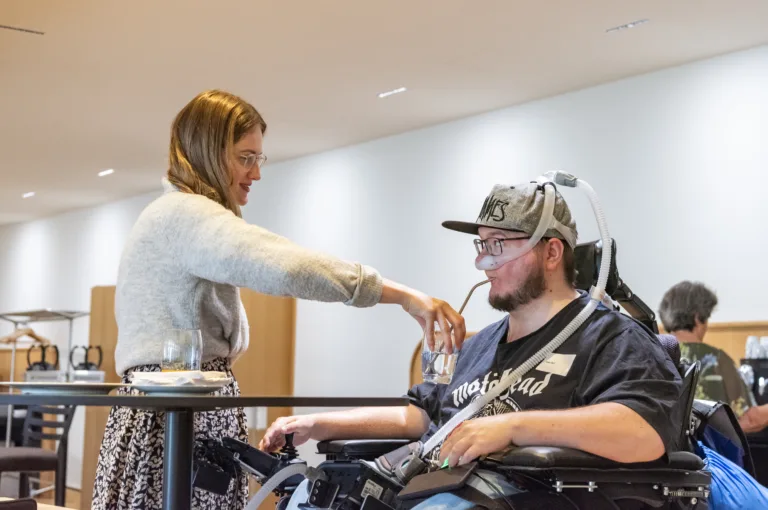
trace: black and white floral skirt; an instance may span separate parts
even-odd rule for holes
[[[92,510],[150,510],[162,508],[164,436],[165,428],[165,413],[122,407],[116,407],[111,410],[105,431],[97,466],[92,506]],[[195,438],[218,437],[233,437],[247,442],[247,430],[244,410],[236,408],[207,412],[194,413]],[[192,508],[196,510],[240,510],[245,507],[248,496],[248,483],[246,474],[232,480],[227,495],[220,495],[194,488]],[[231,370],[226,360],[220,358],[203,364],[202,370],[227,372],[232,378]],[[160,371],[159,365],[145,365],[133,369],[124,375],[122,383],[130,383],[131,371],[154,372]],[[240,396],[239,388],[233,376],[233,382],[215,394],[223,396]],[[118,395],[138,394],[137,390],[121,388]]]

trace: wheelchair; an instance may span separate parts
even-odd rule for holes
[[[677,440],[678,449],[653,462],[622,464],[578,450],[548,446],[515,447],[477,460],[476,469],[498,474],[524,491],[511,497],[487,498],[475,502],[475,508],[538,508],[613,509],[707,509],[712,479],[704,461],[696,452],[696,441],[706,426],[715,425],[719,435],[729,438],[744,451],[742,466],[754,477],[754,471],[745,437],[726,405],[693,400],[699,374],[699,364],[690,364],[680,358],[679,346],[674,338],[660,335],[659,340],[677,366],[683,380],[683,391],[676,419],[680,424]],[[399,449],[407,449],[412,440],[331,440],[318,443],[317,451],[327,459],[315,468],[308,468],[306,476],[311,482],[305,503],[298,506],[303,509],[316,508],[346,510],[409,510],[432,494],[451,491],[449,487],[434,486],[432,491],[421,491],[421,497],[403,497],[407,493],[414,494],[413,485],[428,486],[435,471],[417,476],[404,484],[377,461]],[[298,458],[290,436],[281,453],[268,454],[233,439],[213,440],[206,445],[208,457],[199,459],[209,470],[201,476],[196,476],[195,485],[205,488],[217,471],[216,466],[229,465],[229,474],[244,469],[264,484],[285,466],[306,463]],[[615,260],[616,249],[613,241],[611,268],[606,293],[636,320],[658,335],[658,329],[653,311],[635,295],[619,277]],[[587,290],[596,282],[602,250],[600,242],[578,245],[574,251],[578,273],[577,288]],[[284,510],[305,476],[295,475],[273,489],[279,497],[278,510]]]

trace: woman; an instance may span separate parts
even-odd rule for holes
[[[380,303],[396,303],[418,320],[431,340],[435,321],[439,324],[443,341],[459,348],[465,333],[463,319],[446,303],[382,278],[374,269],[301,248],[282,237],[242,220],[239,208],[247,203],[251,184],[260,179],[260,167],[266,160],[261,147],[267,124],[252,106],[236,96],[220,91],[206,91],[195,98],[180,111],[172,125],[169,171],[164,181],[165,193],[142,212],[128,239],[119,268],[115,310],[119,333],[115,357],[117,370],[127,384],[135,371],[160,371],[163,335],[173,329],[201,329],[203,336],[203,371],[231,372],[231,362],[248,347],[248,326],[237,288],[246,287],[262,293],[367,307]],[[161,507],[164,415],[132,408],[112,408],[101,447],[94,490],[93,509],[149,509]],[[195,414],[195,437],[233,437],[248,441],[243,409],[233,409]],[[221,496],[195,489],[193,504],[194,509],[239,509],[245,506],[248,490],[247,479],[234,480],[227,495]],[[217,393],[227,396],[240,394],[236,381]]]

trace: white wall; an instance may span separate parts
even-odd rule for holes
[[[117,268],[122,247],[131,227],[141,211],[157,194],[151,194],[33,222],[0,228],[0,311],[5,313],[44,308],[90,311],[90,288],[99,285],[112,285],[116,282]],[[71,427],[67,478],[69,487],[80,488],[84,426],[84,409],[78,408]],[[53,341],[59,348],[63,363],[67,353],[68,322],[30,324],[35,330]],[[85,317],[73,321],[73,345],[88,344],[89,319]],[[0,320],[0,337],[12,330],[12,325]]]
[[[304,245],[370,264],[387,276],[448,300],[458,308],[469,288],[483,276],[473,268],[474,250],[470,237],[440,228],[445,219],[474,219],[492,184],[525,181],[551,169],[564,169],[592,183],[602,199],[611,231],[618,243],[619,266],[624,280],[655,309],[665,289],[682,279],[702,279],[717,291],[721,302],[713,321],[768,320],[764,289],[768,287],[766,219],[768,206],[760,176],[768,164],[768,46],[754,49],[294,161],[268,166],[244,213],[247,220],[277,231]],[[87,307],[90,286],[113,283],[121,245],[130,224],[153,195],[92,210],[0,229],[0,310],[33,307]],[[398,395],[406,391],[409,359],[420,332],[415,322],[392,306],[357,311],[338,305],[300,302],[297,321],[296,393],[301,395],[374,396]],[[595,239],[596,230],[587,200],[576,191],[566,190],[583,240]],[[469,328],[477,330],[500,316],[485,304],[487,292],[480,288],[465,312]]]

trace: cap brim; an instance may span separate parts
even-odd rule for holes
[[[484,224],[458,221],[446,221],[441,224],[444,228],[467,234],[478,235],[479,229],[480,227],[495,228],[512,232],[525,232],[522,230],[516,229],[502,228]]]
[[[469,234],[477,235],[480,227],[486,225],[483,225],[476,223],[457,221],[444,221],[442,224],[443,227],[447,229]]]

